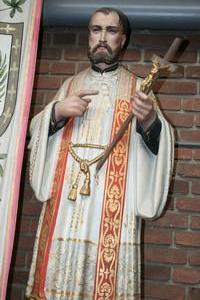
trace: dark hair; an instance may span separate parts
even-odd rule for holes
[[[119,17],[119,23],[122,27],[122,31],[126,36],[126,41],[123,48],[126,49],[128,45],[130,38],[131,30],[129,21],[127,16],[120,10],[114,8],[108,7],[103,7],[95,10],[91,17],[90,22],[92,18],[96,13],[100,12],[106,15],[108,15],[112,12],[115,12]]]

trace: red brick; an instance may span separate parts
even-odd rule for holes
[[[195,142],[193,143],[197,142],[198,143],[200,139],[200,130],[190,131],[192,130],[181,130],[179,133],[179,137],[180,141],[190,142],[192,143]]]
[[[20,226],[20,232],[29,232],[29,231],[31,224],[31,219],[28,217],[23,216],[21,219]],[[28,204],[29,206],[29,203]]]
[[[200,266],[200,251],[196,252],[198,251],[192,251],[194,252],[190,252],[189,255],[189,264],[192,266]]]
[[[198,284],[200,281],[200,271],[189,269],[178,268],[174,269],[172,278],[174,282],[180,283],[191,284]]]
[[[159,266],[155,266],[146,264],[146,266],[144,268],[144,277],[145,279],[167,281],[170,279],[170,267]]]
[[[168,112],[167,115],[167,117],[171,124],[178,127],[189,127],[189,128],[193,126],[194,119],[193,115],[185,115],[181,113],[176,113]]]
[[[200,98],[193,98],[189,99],[183,99],[182,102],[182,109],[184,109],[186,111],[200,111]]]
[[[11,289],[11,286],[8,286],[6,298],[8,300],[20,300],[24,299],[24,291],[23,287],[19,285],[18,286],[14,286],[14,284]]]
[[[24,191],[27,201],[28,202],[32,202],[34,198],[34,195],[33,190],[30,185],[29,178],[29,166],[28,164],[28,169],[26,171],[27,175],[26,176],[26,182],[25,180],[26,185]],[[31,159],[30,158],[30,157],[31,156],[27,155],[27,160]],[[31,153],[27,153],[29,154]]]
[[[184,51],[180,56],[177,61],[179,62],[177,63],[193,63],[197,62],[197,60],[198,56],[197,51]]]
[[[193,149],[193,158],[196,160],[200,160],[200,149]]]
[[[123,58],[123,62],[129,61],[133,62],[134,61],[139,61],[141,58],[141,54],[139,50],[135,49],[126,49],[128,50],[124,53]]]
[[[174,35],[170,35],[156,34],[152,33],[146,34],[141,34],[143,33],[133,35],[133,44],[136,46],[152,48],[155,48],[152,50],[152,49],[149,51],[159,51],[158,49],[168,49],[169,45],[170,46],[174,39]],[[158,52],[163,55],[165,54],[165,50],[161,50],[163,51]],[[156,47],[157,49],[155,49]]]
[[[186,77],[191,78],[200,78],[200,66],[193,66],[191,67],[187,67],[186,70]]]
[[[39,45],[41,45],[41,44],[46,46],[51,45],[52,37],[52,36],[51,32],[47,31],[49,32],[45,31],[41,31],[43,32],[40,32],[39,39],[40,37],[39,41]]]
[[[172,243],[172,232],[170,230],[166,229],[156,229],[145,228],[144,239],[145,243],[159,244],[163,244],[168,245]]]
[[[189,211],[200,212],[200,199],[198,198],[184,198],[180,199],[177,199],[176,202],[176,207],[177,209],[185,211]]]
[[[88,45],[88,30],[82,31],[84,29],[79,29],[78,36],[78,45],[82,47],[84,46],[87,47]]]
[[[39,216],[34,216],[36,217],[31,220],[30,231],[30,235],[31,233],[34,237],[38,226]]]
[[[185,51],[178,60],[179,63],[193,63],[197,62],[197,52],[195,51]]]
[[[45,94],[44,91],[34,90],[33,91],[31,103],[35,105],[43,105],[44,103],[44,98]]]
[[[192,181],[192,185],[191,190],[192,194],[194,194],[195,196],[195,194],[199,195],[200,193],[200,186],[199,179],[196,180],[198,181]]]
[[[152,224],[155,225],[162,227],[177,228],[187,228],[188,224],[188,218],[186,215],[174,213],[175,212],[166,212],[163,216],[158,219],[154,221],[152,221]],[[150,224],[150,221],[149,222]]]
[[[44,96],[45,100],[44,102],[45,106],[52,101],[56,94],[58,90],[57,89],[53,91],[48,90],[50,91],[45,91],[45,98]]]
[[[53,37],[53,43],[56,47],[59,46],[65,46],[63,47],[73,46],[75,44],[76,40],[76,35],[72,32],[63,32],[61,29],[60,31],[55,33]]]
[[[191,219],[191,228],[194,229],[198,229],[199,231],[200,227],[200,217],[198,216],[192,216]]]
[[[188,43],[188,47],[186,48],[191,49],[195,49],[199,50],[200,46],[200,43],[199,34],[197,31],[196,34],[190,35],[187,36]]]
[[[171,193],[182,194],[187,194],[189,191],[189,182],[180,180],[176,180],[175,182],[171,183],[170,187],[170,191]]]
[[[29,266],[29,270],[30,269],[32,261],[33,255],[33,249],[29,249],[31,250],[27,251],[27,266]]]
[[[170,191],[171,193],[182,194],[187,194],[189,191],[189,183],[187,181],[179,180],[174,180],[176,181],[171,181],[170,187]]]
[[[75,72],[75,65],[74,63],[64,62],[56,62],[51,65],[51,69],[50,69],[52,74],[66,74],[70,75],[69,74],[73,75]]]
[[[144,291],[146,296],[149,297],[154,297],[160,300],[173,300],[171,299],[178,300],[185,300],[185,291],[184,287],[178,286],[169,285],[162,283],[149,283],[147,282],[144,287]]]
[[[172,110],[180,110],[181,106],[181,100],[174,96],[168,95],[167,96],[163,95],[157,95],[158,100],[160,104],[161,109]]]
[[[24,191],[24,196],[27,200],[27,202],[29,202],[33,201],[34,197],[33,191],[31,187],[27,186],[27,187]],[[28,185],[29,183],[29,179],[25,182],[27,182]]]
[[[41,204],[42,206],[41,202],[37,201],[38,202],[29,203],[25,202],[23,205],[23,214],[26,216],[32,216],[39,215],[41,211]]]
[[[59,77],[53,76],[49,77],[45,76],[36,76],[35,78],[34,87],[38,89],[58,89],[61,85],[62,79]]]
[[[185,148],[181,148],[177,147],[179,148],[175,148],[175,158],[181,160],[191,160],[192,158],[192,149]]]
[[[36,74],[48,74],[50,69],[49,70],[50,65],[49,61],[46,61],[38,60],[36,66]]]
[[[200,116],[198,114],[196,117],[195,115],[195,120],[194,124],[198,127],[200,127]]]
[[[192,164],[194,163],[188,164],[184,163],[180,163],[177,168],[177,173],[180,175],[184,177],[200,177],[200,164]]]
[[[13,281],[18,284],[20,284],[26,282],[27,282],[28,278],[29,271],[16,270],[14,274],[13,275]]]
[[[19,249],[23,249],[25,251],[34,249],[33,248],[34,244],[34,240],[33,236],[20,236],[19,240],[19,244],[18,245]]]
[[[29,116],[30,120],[34,117],[33,116],[37,115],[40,111],[42,111],[44,107],[42,106],[44,105],[36,105],[38,106],[31,105],[30,112]]]
[[[159,93],[172,94],[181,94],[179,95],[196,94],[197,92],[197,84],[193,82],[169,80],[162,81],[164,80],[159,80],[155,83],[154,87],[154,91]]]
[[[200,245],[200,232],[176,232],[175,239],[176,244],[178,245],[194,247],[199,247]]]
[[[66,49],[64,55],[64,59],[67,60],[73,60],[78,61],[78,60],[82,61],[80,60],[86,61],[84,60],[88,61],[87,53],[87,49],[85,48],[81,48],[77,49],[73,49],[73,52],[72,49]]]
[[[38,51],[38,58],[41,59],[58,60],[60,60],[62,56],[62,49],[48,48],[44,48]]]
[[[185,250],[176,249],[163,247],[163,248],[154,247],[146,246],[144,250],[144,260],[148,262],[153,262],[169,264],[185,264],[187,261],[187,254]]]
[[[26,257],[26,253],[22,252],[23,251],[19,252],[18,250],[15,261],[16,268],[25,268],[26,266],[26,261],[27,261]]]
[[[190,287],[189,290],[189,296],[188,300],[199,300],[200,298],[200,288]]]

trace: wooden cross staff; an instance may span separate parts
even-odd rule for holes
[[[158,56],[154,55],[153,54],[152,60],[153,64],[151,69],[149,73],[142,83],[141,82],[140,91],[141,91],[147,94],[149,93],[152,88],[153,85],[158,77],[161,70],[166,70],[169,72],[174,72],[176,68],[173,64],[170,63],[175,57],[180,46],[183,40],[183,39],[178,37],[176,38],[175,38],[164,57],[162,58]],[[134,116],[135,115],[131,112],[130,112],[127,118],[117,132],[114,137],[110,144],[106,150],[103,156],[99,161],[96,167],[96,171],[98,172],[105,162],[111,152],[123,135],[131,122]]]

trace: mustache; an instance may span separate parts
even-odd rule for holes
[[[110,46],[105,43],[99,43],[93,48],[92,53],[95,53],[97,49],[103,47],[108,50],[109,53],[112,54],[112,50]]]

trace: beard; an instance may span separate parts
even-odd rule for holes
[[[95,65],[95,64],[104,63],[108,65],[111,65],[117,61],[119,57],[121,52],[121,48],[119,46],[114,52],[109,45],[102,43],[101,45],[100,43],[92,49],[90,47],[88,50],[88,58],[90,59],[91,63]],[[100,51],[96,52],[99,47],[104,47],[107,51],[108,52],[102,51]]]

